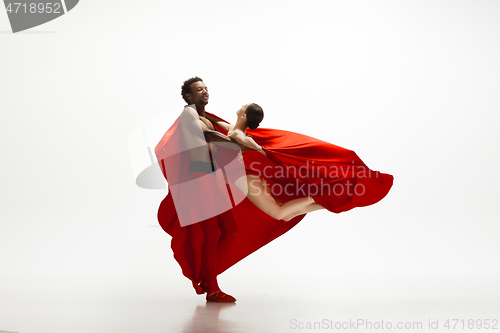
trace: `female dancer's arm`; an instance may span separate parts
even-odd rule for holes
[[[261,146],[256,143],[252,138],[244,135],[244,133],[238,130],[235,130],[229,134],[229,137],[235,140],[242,145],[243,145],[249,148],[254,149],[263,154],[266,155]]]

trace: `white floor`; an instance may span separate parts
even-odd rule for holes
[[[116,333],[239,332],[315,332],[342,331],[475,332],[480,324],[497,327],[478,331],[495,332],[500,328],[500,280],[496,262],[498,251],[495,233],[479,237],[455,235],[446,230],[453,230],[427,219],[416,220],[387,217],[381,213],[375,214],[377,207],[333,216],[322,212],[309,216],[289,232],[238,263],[219,276],[219,283],[223,290],[237,298],[237,304],[207,304],[203,296],[197,295],[173,258],[168,235],[155,223],[154,206],[125,218],[78,221],[73,221],[66,227],[47,229],[42,222],[43,236],[28,229],[11,230],[10,251],[2,257],[0,272],[0,332],[39,333]],[[405,329],[397,330],[397,325],[410,325]],[[152,198],[144,197],[149,202],[156,202]]]
[[[230,281],[231,274],[220,281],[226,291],[238,298],[237,304],[220,304],[206,303],[203,296],[197,296],[182,276],[165,281],[153,278],[142,280],[125,276],[118,281],[93,276],[74,278],[39,279],[35,276],[10,286],[2,286],[0,302],[0,332],[41,333],[69,332],[73,333],[198,332],[273,332],[372,331],[447,332],[478,331],[467,327],[470,319],[481,320],[489,319],[490,324],[500,319],[500,292],[497,281],[485,279],[472,280],[458,277],[454,279],[398,280],[389,277],[385,280],[370,281],[359,279],[348,281],[328,280],[313,276],[302,279],[290,279],[277,275],[258,278],[259,274],[248,272],[247,278]],[[429,329],[429,324],[437,321],[438,329]],[[444,327],[448,318],[451,326],[456,325],[454,329]],[[398,325],[409,325],[406,329],[396,330]]]

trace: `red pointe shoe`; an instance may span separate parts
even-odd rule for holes
[[[208,302],[228,303],[232,303],[236,302],[236,299],[230,295],[226,294],[223,292],[219,290],[206,296],[207,303]]]

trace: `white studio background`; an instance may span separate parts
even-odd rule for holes
[[[122,301],[153,299],[159,304],[172,298],[196,298],[188,280],[184,278],[170,251],[170,237],[157,226],[156,211],[166,191],[137,188],[129,157],[128,137],[134,130],[155,117],[167,120],[161,126],[165,131],[182,110],[181,83],[191,76],[202,76],[211,93],[208,110],[230,121],[241,104],[258,102],[266,111],[262,127],[279,128],[307,134],[355,151],[370,168],[395,175],[393,190],[378,204],[337,215],[326,212],[314,212],[288,233],[231,268],[220,277],[221,286],[242,301],[262,294],[299,295],[309,300],[326,296],[347,302],[445,302],[466,301],[498,312],[500,291],[499,244],[500,227],[495,205],[499,200],[498,154],[500,115],[500,1],[132,1],[109,2],[82,0],[69,14],[26,32],[11,34],[6,12],[0,13],[0,144],[2,160],[0,172],[0,329],[23,332],[75,331],[114,332],[112,324],[100,325],[106,318],[121,315],[118,304]],[[100,303],[99,311],[74,315],[92,301]],[[127,312],[127,328],[134,329],[132,312]],[[144,331],[155,332],[154,324],[140,324]]]

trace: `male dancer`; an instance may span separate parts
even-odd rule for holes
[[[188,175],[188,178],[176,179],[165,171],[174,164],[183,164],[162,158],[163,138],[157,146],[156,153],[163,167],[163,171],[168,180],[170,193],[161,204],[158,213],[159,222],[163,229],[172,236],[172,248],[174,252],[174,256],[179,263],[185,276],[192,280],[194,288],[198,294],[207,293],[206,299],[210,302],[236,302],[235,298],[222,292],[218,286],[217,275],[236,236],[238,230],[231,210],[219,208],[222,199],[224,201],[223,189],[215,185],[217,166],[214,159],[216,147],[214,143],[235,143],[230,138],[216,131],[212,123],[206,118],[205,107],[208,103],[209,97],[208,89],[201,78],[195,77],[185,81],[182,87],[182,96],[188,105],[179,118],[180,135],[178,140],[185,146],[189,146],[189,142],[196,142],[195,149],[188,149],[185,155],[189,163],[188,170],[181,170],[179,174]],[[181,182],[192,183],[198,180],[199,188],[194,189],[198,192],[194,196],[186,195],[177,197],[182,199],[175,202],[176,196],[173,186]],[[195,218],[187,225],[182,222],[182,214],[186,216],[203,216],[200,221]],[[206,148],[200,145],[200,134],[198,130],[200,124],[195,122],[201,122],[204,139],[207,143]],[[189,208],[184,210],[183,204],[182,200]],[[194,207],[200,214],[192,213]],[[182,189],[180,193],[190,192]]]

